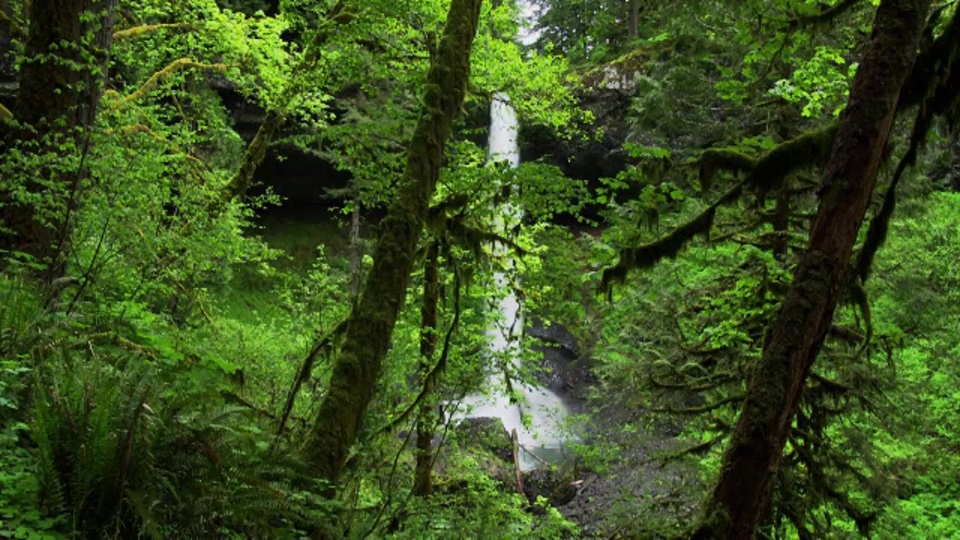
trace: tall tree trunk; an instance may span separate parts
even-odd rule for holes
[[[19,93],[13,111],[18,126],[8,135],[7,146],[22,144],[25,151],[40,153],[85,152],[90,129],[94,126],[112,41],[113,14],[116,0],[33,0],[30,5],[28,33],[20,75]],[[40,216],[35,205],[14,200],[8,193],[0,194],[0,215],[11,232],[0,240],[0,249],[27,253],[47,266],[43,278],[50,279],[62,274],[69,229],[69,213],[76,208],[79,182],[82,172],[42,168],[32,173],[36,177],[51,176],[53,190],[40,179],[26,181],[27,191],[32,194],[66,198],[57,201],[63,210]]]
[[[639,38],[640,5],[640,0],[628,0],[628,40],[633,41]]]
[[[691,537],[697,539],[750,539],[769,502],[769,497],[805,381],[831,323],[837,301],[849,278],[851,253],[874,187],[902,85],[911,71],[930,0],[882,0],[877,12],[872,36],[851,90],[848,105],[842,116],[825,176],[821,202],[808,245],[765,346],[762,358],[754,374],[732,439],[723,461],[721,477],[707,505],[703,522]]]
[[[421,309],[420,354],[419,372],[426,391],[428,383],[427,378],[432,368],[432,360],[436,351],[438,324],[438,308],[440,293],[439,258],[439,247],[437,242],[432,242],[428,250],[424,276],[424,289]],[[416,424],[416,462],[413,492],[415,496],[426,497],[432,494],[432,471],[433,465],[432,446],[437,418],[433,396],[428,394],[424,398],[419,408]]]
[[[361,207],[362,203],[359,193],[359,189],[357,189],[353,202],[354,206],[351,217],[350,238],[350,258],[349,262],[350,288],[350,294],[352,300],[358,295],[362,276],[362,248],[360,235],[361,223]]]
[[[457,112],[462,104],[470,72],[470,55],[477,28],[482,0],[452,0],[442,39],[428,74],[423,109],[408,149],[405,173],[381,227],[382,233],[375,247],[373,267],[367,276],[364,289],[348,320],[345,340],[334,366],[329,387],[312,430],[307,453],[316,472],[334,485],[339,481],[350,449],[358,434],[375,389],[404,297],[413,265],[417,245],[424,227],[429,205],[443,164],[444,148]]]

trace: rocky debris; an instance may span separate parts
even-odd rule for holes
[[[574,496],[558,507],[565,518],[578,524],[584,538],[609,538],[618,537],[657,538],[656,531],[662,531],[696,520],[702,490],[697,469],[686,460],[664,460],[662,454],[677,450],[680,446],[677,440],[634,435],[619,442],[617,461],[601,472],[584,472],[570,484],[574,489]]]
[[[583,483],[573,477],[573,471],[569,468],[547,467],[528,472],[524,476],[524,493],[532,504],[539,497],[543,497],[553,506],[558,508],[571,502],[577,496],[578,486]]]

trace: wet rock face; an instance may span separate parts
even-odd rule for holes
[[[559,394],[576,405],[585,401],[587,390],[598,381],[591,371],[591,359],[584,352],[573,334],[561,325],[554,323],[546,325],[539,318],[533,317],[525,331],[528,336],[538,339],[542,342],[532,347],[543,355],[536,371],[537,381],[542,385]]]
[[[592,187],[599,185],[599,178],[614,177],[629,165],[629,155],[623,149],[623,144],[630,139],[633,129],[627,120],[633,98],[640,90],[640,82],[648,72],[658,53],[653,49],[639,49],[602,66],[581,74],[581,80],[584,85],[578,96],[580,107],[593,114],[594,124],[583,127],[587,135],[579,140],[564,140],[549,130],[538,126],[531,126],[521,129],[521,156],[524,161],[542,160],[560,167],[566,176],[588,181]]]
[[[593,112],[595,124],[586,127],[587,138],[566,140],[558,136],[549,129],[541,126],[520,126],[521,158],[523,162],[540,160],[557,166],[569,177],[588,181],[592,186],[599,185],[599,178],[613,177],[627,166],[629,157],[623,149],[623,143],[628,139],[629,129],[626,119],[631,99],[628,93],[611,89],[596,89],[580,96],[580,107]]]

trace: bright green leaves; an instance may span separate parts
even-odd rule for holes
[[[281,39],[281,34],[290,27],[284,19],[271,17],[249,17],[240,13],[221,9],[211,0],[192,0],[186,7],[174,11],[166,0],[129,0],[128,5],[137,18],[125,21],[121,26],[127,30],[142,27],[155,29],[117,41],[114,51],[115,62],[122,66],[129,82],[143,81],[178,58],[185,58],[197,62],[224,64],[228,70],[226,74],[238,93],[257,100],[264,108],[273,108],[277,106],[296,59],[288,44]],[[169,83],[181,83],[189,79],[179,76]],[[176,18],[171,18],[171,12],[176,14]]]
[[[768,92],[772,95],[781,98],[788,102],[802,105],[802,116],[810,118],[818,118],[825,112],[833,116],[837,116],[845,103],[849,87],[855,73],[857,64],[849,64],[840,50],[824,46],[816,47],[814,56],[795,70],[790,78],[778,80]]]
[[[743,49],[741,60],[735,64],[718,66],[721,76],[715,87],[723,99],[738,105],[761,99],[758,90],[800,107],[802,116],[809,118],[819,118],[823,115],[836,115],[846,99],[847,91],[857,64],[850,63],[851,51],[863,40],[864,34],[857,31],[858,25],[869,18],[869,14],[857,9],[841,10],[835,17],[846,25],[829,32],[815,21],[828,9],[822,3],[793,0],[773,2],[754,2],[742,12],[738,24],[737,38]]]

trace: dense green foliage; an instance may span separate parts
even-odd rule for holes
[[[877,2],[782,0],[683,2],[537,0],[537,42],[518,43],[523,2],[484,2],[464,105],[456,117],[389,349],[335,496],[317,475],[310,435],[362,284],[373,267],[369,249],[382,234],[383,214],[397,195],[450,1],[435,0],[312,1],[119,0],[102,21],[89,11],[69,62],[51,52],[67,68],[103,76],[95,121],[84,124],[65,116],[38,132],[20,122],[15,96],[0,96],[0,538],[299,538],[334,533],[348,538],[683,537],[714,480],[753,371],[809,236],[837,116],[845,105]],[[924,104],[925,145],[897,191],[898,205],[867,280],[841,284],[843,301],[805,387],[759,538],[947,538],[960,528],[956,482],[960,441],[960,281],[953,266],[960,244],[955,108]],[[492,377],[519,385],[545,383],[535,339],[524,339],[523,364],[489,353],[487,332],[501,316],[492,308],[510,289],[521,299],[526,317],[568,329],[577,362],[553,365],[578,407],[574,461],[518,480],[510,439],[479,445],[450,413],[465,396],[483,393]],[[568,178],[568,163],[522,139],[522,147],[537,158],[512,169],[486,161],[487,109],[495,93],[508,94],[522,125],[548,137],[553,148],[584,148],[618,139],[605,156],[624,156],[621,171],[608,177]],[[258,173],[256,189],[232,191],[266,117],[278,122],[262,151],[283,160],[307,161],[311,200],[283,200],[271,186],[283,180]],[[22,66],[30,15],[22,2],[0,2],[0,43],[9,38]],[[956,62],[956,4],[938,3],[923,47],[937,40],[950,53],[938,67]],[[414,496],[418,421],[430,423],[433,494]],[[895,164],[911,147],[914,108],[898,115],[886,159]],[[56,266],[30,243],[7,243],[41,230],[54,239]],[[869,218],[877,214],[895,168],[883,169]],[[107,70],[93,36],[113,23]],[[420,304],[437,293],[436,328],[426,328]],[[944,66],[921,96],[956,77]],[[504,208],[523,209],[521,223],[502,226]],[[436,253],[437,290],[427,284],[429,253]],[[434,335],[437,351],[423,358],[423,335]]]

